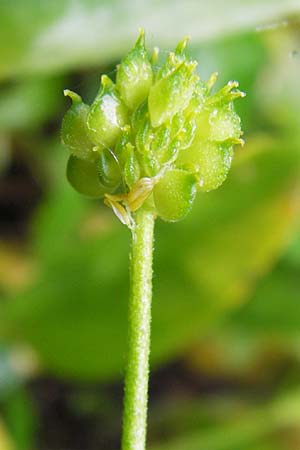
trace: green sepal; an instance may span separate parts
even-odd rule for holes
[[[155,183],[153,178],[143,177],[136,182],[132,187],[130,191],[127,196],[126,202],[130,211],[134,212],[142,206],[147,200],[151,194]]]
[[[118,187],[121,181],[121,170],[119,162],[113,151],[106,148],[101,148],[103,149],[99,149],[97,162],[96,163],[99,179],[101,184],[109,189],[114,190]]]
[[[107,206],[111,208],[118,219],[125,225],[129,228],[132,229],[133,225],[133,223],[131,215],[127,208],[124,207],[121,203],[119,199],[114,195],[112,195],[106,194],[105,197],[104,202]]]
[[[133,110],[147,98],[152,83],[153,75],[152,69],[145,46],[144,30],[141,30],[140,35],[134,47],[123,60],[118,67],[116,81],[116,85],[124,102],[129,109]]]
[[[97,170],[95,163],[85,160],[80,159],[73,155],[71,155],[68,161],[66,175],[67,173],[67,178],[72,187],[79,193],[89,197],[96,198],[102,198],[107,190],[99,181]]]
[[[128,112],[118,93],[114,84],[106,75],[103,75],[101,79],[101,87],[99,93],[90,108],[87,118],[87,125],[90,137],[94,144],[106,147],[107,148],[113,148],[122,132],[122,128],[128,123]]]
[[[161,79],[151,87],[148,99],[148,105],[150,118],[152,126],[155,128],[166,122],[171,120],[176,113],[185,109],[191,100],[198,78],[194,71],[196,67],[197,63],[192,61],[190,62],[184,62],[176,69],[167,76]]]
[[[191,209],[196,193],[196,180],[194,175],[184,170],[178,169],[171,169],[165,173],[161,180],[154,186],[153,193],[153,197],[156,210],[157,213],[163,220],[171,222],[178,221],[184,218]]]
[[[63,143],[69,150],[72,154],[81,159],[93,161],[95,157],[93,150],[93,144],[89,137],[86,123],[89,106],[83,103],[82,98],[76,93],[66,89],[63,94],[70,97],[72,101],[72,105],[71,106],[64,116],[62,123],[61,134],[61,138]]]

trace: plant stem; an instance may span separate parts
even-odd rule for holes
[[[125,397],[124,402],[123,425],[122,450],[144,450],[146,441],[146,432],[149,366],[150,340],[151,307],[152,289],[152,265],[153,243],[154,218],[153,214],[142,207],[135,214],[135,226],[132,232],[131,267],[131,284],[129,304],[129,319],[127,367],[125,382]]]

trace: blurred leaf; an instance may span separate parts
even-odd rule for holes
[[[12,443],[10,436],[8,435],[7,430],[4,426],[1,420],[0,422],[0,450],[16,450]]]
[[[20,385],[19,388],[11,392],[9,396],[7,396],[4,406],[4,411],[5,421],[11,437],[14,443],[15,450],[26,450],[35,448],[34,441],[35,441],[36,423],[36,419],[31,399],[25,389]]]
[[[289,376],[293,377],[293,366],[298,373],[299,350],[298,345],[299,338],[300,308],[299,303],[300,281],[300,260],[297,259],[298,241],[293,239],[293,247],[289,246],[288,250],[274,269],[260,281],[245,303],[231,313],[221,328],[212,331],[210,336],[196,344],[186,358],[189,368],[198,373],[204,373],[210,377],[219,377],[253,383],[259,381],[269,386],[274,382],[285,367],[289,366]]]
[[[23,253],[20,252],[20,250],[4,244],[0,241],[0,289],[3,290],[17,291],[26,286],[32,278],[34,269],[32,261],[25,257]]]
[[[0,176],[5,171],[8,166],[10,162],[10,142],[8,137],[5,132],[3,134],[1,129],[0,136]]]
[[[300,310],[299,298],[300,286],[300,248],[299,221],[296,233],[282,258],[279,263],[259,284],[247,303],[240,308],[231,316],[226,327],[238,333],[251,337],[276,336],[279,341],[281,337],[283,345],[287,337],[286,344],[288,349],[292,350],[290,339],[292,339],[299,336]]]
[[[299,198],[299,193],[296,188],[299,178],[299,155],[298,150],[293,148],[293,143],[289,144],[292,148],[288,149],[284,144],[274,146],[253,141],[243,152],[240,158],[236,160],[235,167],[230,176],[230,180],[219,190],[213,193],[202,197],[198,204],[198,213],[200,220],[189,227],[189,233],[198,233],[198,242],[190,249],[187,260],[194,283],[209,289],[210,295],[214,294],[232,302],[239,301],[245,294],[252,283],[253,277],[263,274],[269,268],[270,261],[274,260],[282,248],[287,245],[288,240],[296,224]],[[259,153],[251,155],[251,151]],[[183,236],[190,236],[187,232]]]
[[[5,398],[7,394],[13,390],[18,386],[19,382],[19,378],[14,369],[12,368],[11,355],[8,349],[1,346],[0,351],[0,399],[1,401]]]
[[[230,419],[223,425],[217,426],[205,431],[194,431],[171,440],[167,443],[150,446],[151,450],[233,450],[246,450],[250,447],[252,449],[263,449],[264,437],[270,433],[288,426],[297,426],[300,419],[300,411],[298,405],[300,398],[300,392],[295,392],[259,407],[255,410],[242,414],[238,414],[234,420]]]
[[[8,87],[0,92],[0,129],[5,131],[22,129],[30,127],[35,129],[39,126],[46,120],[53,116],[62,102],[63,97],[62,93],[63,85],[61,78],[39,77],[33,77]]]
[[[252,33],[242,33],[237,36],[227,36],[208,41],[195,45],[191,42],[191,52],[194,58],[199,62],[198,71],[202,79],[208,79],[211,74],[215,72],[219,74],[216,86],[220,88],[230,80],[238,80],[241,90],[246,92],[247,96],[246,101],[236,102],[235,108],[242,119],[242,128],[247,136],[251,129],[260,128],[261,124],[257,117],[256,95],[257,85],[261,70],[264,66],[268,57],[264,41],[265,33]]]
[[[256,100],[260,108],[271,124],[276,126],[285,127],[289,136],[295,133],[299,133],[300,117],[299,113],[300,95],[300,56],[299,52],[300,24],[299,20],[291,23],[291,27],[287,29],[279,29],[265,35],[265,43],[268,50],[268,57],[258,80],[256,94]]]
[[[252,299],[240,310],[233,316],[231,326],[237,329],[241,329],[245,333],[258,334],[256,333],[268,334],[273,332],[277,335],[284,335],[295,334],[299,337],[300,309],[299,299],[300,287],[300,267],[294,268],[279,265],[272,273],[261,282]]]
[[[214,37],[244,30],[252,30],[257,26],[280,20],[294,13],[300,13],[299,0],[288,0],[284,2],[277,0],[227,1],[215,0],[208,4],[191,0],[183,2],[167,0],[160,2],[149,0],[140,3],[130,2],[99,0],[60,0],[41,2],[37,0],[17,0],[13,2],[3,0],[0,6],[0,51],[1,55],[0,78],[5,78],[43,72],[52,73],[76,67],[84,67],[90,64],[105,64],[121,57],[129,48],[136,37],[138,28],[144,26],[149,35],[149,43],[167,47],[172,46],[186,34],[191,34],[195,43]],[[164,25],[158,27],[158,23]]]
[[[205,332],[247,296],[256,279],[269,269],[286,244],[286,240],[293,228],[299,204],[294,185],[299,182],[299,150],[294,146],[283,142],[277,146],[259,139],[241,155],[224,187],[210,194],[199,196],[196,208],[188,219],[179,224],[169,225],[158,222],[156,232],[155,278],[154,284],[152,360],[155,365],[181,352],[191,340]],[[59,186],[40,212],[35,243],[36,255],[40,260],[41,272],[35,286],[2,304],[1,333],[4,339],[25,341],[33,346],[45,368],[60,375],[87,378],[100,378],[119,377],[123,371],[126,349],[129,233],[108,215],[109,211],[99,205],[98,235],[85,233],[86,223],[94,212],[91,208],[92,202],[87,202],[70,189],[62,177]]]
[[[284,263],[286,263],[291,267],[300,269],[300,218],[299,216],[299,221],[295,236],[293,238],[284,256]]]

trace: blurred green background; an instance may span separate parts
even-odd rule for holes
[[[186,220],[177,224],[157,223],[156,229],[149,425],[149,450],[300,450],[300,213],[300,0],[230,0],[142,1],[124,0],[0,0],[0,366],[0,450],[117,450],[119,446],[126,339],[129,233],[102,203],[84,199],[69,187],[64,174],[68,154],[59,141],[60,122],[69,104],[62,96],[63,88],[75,89],[88,101],[93,98],[103,71],[114,75],[115,65],[135,41],[140,25],[145,27],[149,49],[155,44],[164,52],[173,48],[178,40],[188,33],[192,37],[190,54],[199,61],[199,73],[206,80],[213,71],[219,71],[219,85],[236,78],[248,97],[236,105],[244,125],[246,145],[238,151],[228,181],[215,192],[199,195],[195,208]]]

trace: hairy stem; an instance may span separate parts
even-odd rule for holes
[[[146,434],[147,408],[148,390],[149,366],[150,338],[151,307],[152,287],[152,265],[153,243],[154,217],[152,213],[142,208],[135,213],[135,226],[132,232],[131,267],[131,289],[129,303],[129,330],[128,357],[125,385],[125,392],[123,422],[122,450],[145,450]]]

